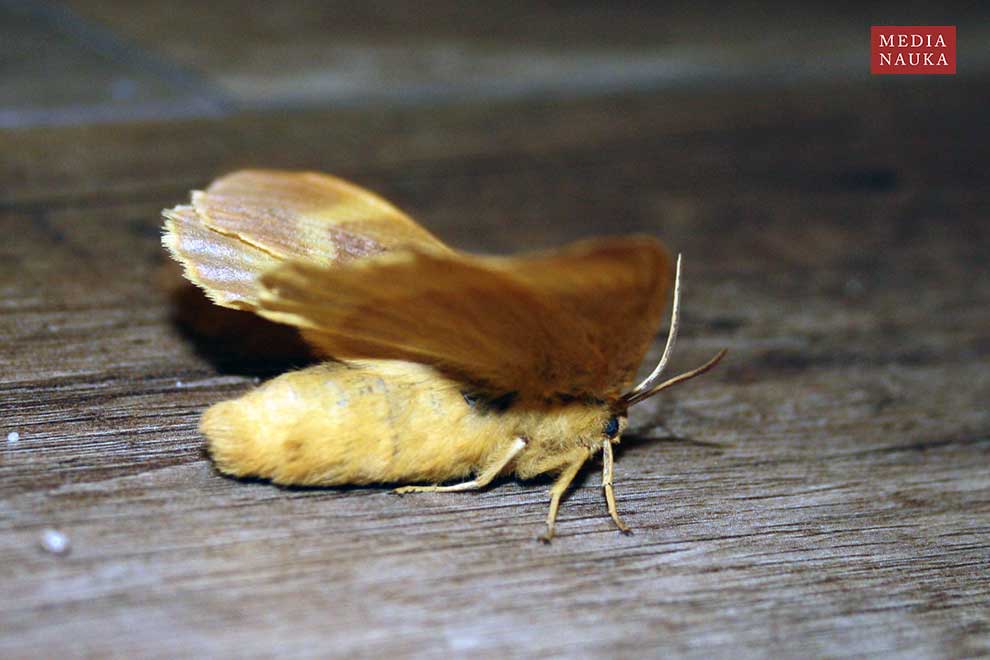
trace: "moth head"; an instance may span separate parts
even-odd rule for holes
[[[559,395],[550,401],[550,408],[540,409],[539,422],[534,424],[527,436],[543,436],[546,440],[554,442],[563,437],[578,440],[584,445],[590,448],[600,448],[604,439],[618,444],[621,434],[627,429],[627,416],[624,410],[616,409],[612,403],[592,396],[571,397],[566,395]]]
[[[723,349],[707,362],[699,367],[666,380],[660,380],[670,358],[677,336],[679,325],[679,319],[681,280],[681,255],[677,255],[676,270],[670,327],[665,347],[659,362],[649,376],[633,389],[619,397],[613,405],[617,417],[624,419],[629,407],[645,400],[668,388],[702,374],[713,368],[727,354],[727,349]]]

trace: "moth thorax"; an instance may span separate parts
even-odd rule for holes
[[[565,443],[570,444],[576,442],[589,447],[598,447],[604,438],[617,439],[619,434],[625,429],[625,415],[618,416],[605,402],[572,402],[552,406],[531,417],[530,422],[533,436],[549,444]]]

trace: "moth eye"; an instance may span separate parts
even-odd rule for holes
[[[606,421],[603,431],[605,436],[610,439],[614,438],[617,434],[619,429],[619,422],[617,416],[612,416]]]

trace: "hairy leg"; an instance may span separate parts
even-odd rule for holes
[[[551,500],[547,518],[547,528],[545,533],[538,539],[545,543],[549,543],[555,534],[555,524],[559,508],[560,500],[590,455],[586,450],[582,449],[562,458],[569,459],[564,468],[551,488]]]
[[[524,438],[516,437],[505,451],[481,471],[476,478],[468,481],[448,486],[406,486],[395,489],[396,493],[402,494],[414,492],[453,492],[479,489],[489,484],[516,456],[526,446],[527,442]]]
[[[602,483],[609,513],[615,524],[622,533],[626,534],[630,534],[631,530],[621,519],[617,511],[614,494],[613,485],[613,467],[614,463],[613,458],[612,445],[609,440],[603,440],[603,470]]]

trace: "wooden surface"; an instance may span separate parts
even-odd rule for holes
[[[0,131],[0,559],[0,656],[182,657],[196,655],[528,656],[861,656],[966,657],[990,653],[990,275],[989,84],[973,73],[955,78],[813,80],[777,86],[685,87],[424,104],[234,110],[188,119],[78,125],[25,111],[18,128]],[[202,409],[293,363],[236,353],[230,344],[189,335],[162,284],[158,212],[225,171],[248,165],[320,169],[349,177],[384,194],[454,245],[485,252],[515,252],[602,233],[649,232],[685,254],[684,319],[674,367],[690,367],[725,345],[731,354],[718,371],[635,409],[615,467],[619,508],[637,533],[627,538],[613,531],[593,467],[564,504],[554,544],[538,544],[548,483],[503,482],[484,492],[396,497],[387,488],[292,490],[220,477],[205,457],[195,423]],[[40,546],[46,528],[68,537],[70,552],[55,555]]]

